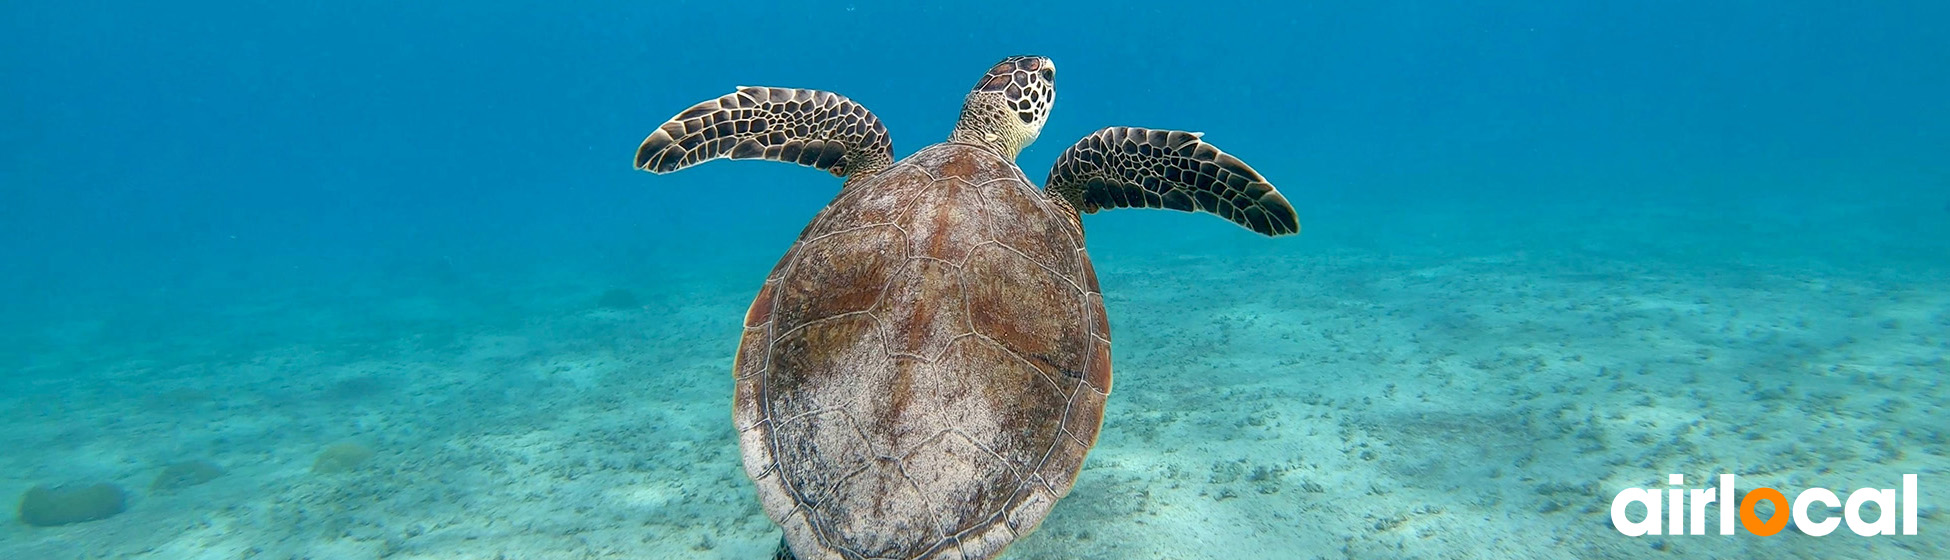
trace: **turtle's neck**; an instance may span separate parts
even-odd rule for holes
[[[979,92],[968,95],[959,120],[948,141],[986,147],[1004,156],[1013,162],[1019,153],[1033,138],[1023,133],[1022,127],[1011,127],[1014,112],[1007,110],[999,96]]]

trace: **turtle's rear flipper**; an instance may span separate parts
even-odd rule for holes
[[[783,538],[782,538],[777,549],[774,554],[771,560],[798,560],[792,552]]]
[[[717,158],[764,159],[796,163],[826,170],[836,176],[863,175],[891,165],[891,142],[887,131],[878,118],[861,105],[835,93],[815,90],[760,87],[740,87],[736,92],[692,106],[663,124],[641,144],[635,158],[635,168],[656,173],[667,173]]]
[[[1264,178],[1244,162],[1200,140],[1200,133],[1111,126],[1087,136],[1058,157],[1044,188],[1050,195],[1058,197],[1080,212],[1091,213],[1101,209],[1133,207],[1210,212],[1269,237],[1299,232],[1298,218],[1288,201]]]

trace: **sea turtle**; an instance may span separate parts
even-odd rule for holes
[[[988,559],[1036,527],[1071,487],[1098,433],[1111,382],[1110,334],[1097,278],[1087,255],[1079,214],[1109,208],[1142,207],[1211,212],[1269,237],[1299,232],[1298,220],[1288,201],[1251,167],[1187,132],[1111,126],[1089,135],[1062,153],[1040,191],[1015,165],[1016,154],[1038,137],[1053,105],[1055,66],[1048,57],[1014,56],[995,64],[965,97],[959,121],[948,139],[895,162],[887,129],[865,107],[834,92],[753,86],[692,106],[662,125],[639,146],[634,167],[661,174],[717,158],[777,160],[819,168],[846,179],[837,196],[815,216],[765,280],[748,310],[735,358],[733,415],[746,471],[757,487],[762,508],[784,533],[776,559]]]

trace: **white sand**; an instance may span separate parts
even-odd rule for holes
[[[1357,224],[1325,222],[1275,253],[1186,251],[1242,238],[1210,228],[1185,241],[1107,223],[1091,240],[1112,316],[1117,376],[1103,435],[1074,491],[1010,559],[1477,558],[1950,558],[1946,373],[1950,342],[1950,285],[1941,267],[1861,268],[1802,258],[1793,250],[1728,258],[1684,250],[1723,231],[1677,232],[1657,215],[1537,249],[1525,245],[1577,220],[1489,235],[1433,237],[1448,221],[1381,218],[1399,237],[1354,234]],[[287,344],[232,354],[154,349],[139,358],[85,361],[70,348],[10,377],[0,399],[0,496],[12,500],[36,482],[111,481],[131,490],[129,512],[106,520],[48,529],[0,523],[0,558],[397,559],[766,558],[778,538],[744,479],[729,421],[729,365],[738,320],[767,263],[753,260],[751,279],[696,273],[642,281],[643,310],[590,311],[605,283],[542,285],[515,292],[560,300],[557,310],[490,325],[428,330],[404,322],[359,343]],[[1912,537],[1702,536],[1624,538],[1607,525],[1610,496],[1624,487],[1662,488],[1666,473],[1684,473],[1695,488],[1721,472],[1741,475],[1741,488],[1893,487],[1904,473],[1922,474],[1923,534]],[[148,484],[167,462],[204,458],[229,470],[214,482],[165,494]],[[379,453],[351,474],[312,474],[315,453],[338,441],[361,441]],[[394,300],[395,316],[438,316],[423,300]],[[288,310],[267,310],[259,320],[292,320]],[[1645,241],[1649,226],[1672,239]]]

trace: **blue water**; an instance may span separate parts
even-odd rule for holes
[[[1866,319],[1826,333],[1903,346],[1917,402],[1883,430],[1914,432],[1940,420],[1950,289],[1950,4],[1926,2],[1381,2],[1269,5],[1241,2],[968,2],[934,7],[895,2],[491,2],[9,2],[0,9],[0,386],[9,402],[61,402],[60,411],[112,409],[143,396],[115,388],[151,369],[210,393],[317,373],[298,367],[244,383],[233,365],[294,348],[332,348],[338,363],[447,360],[401,340],[514,332],[588,309],[605,289],[625,287],[686,330],[640,332],[645,339],[691,341],[703,355],[729,356],[738,312],[778,256],[839,185],[818,170],[753,162],[717,162],[663,177],[632,170],[629,159],[644,136],[683,107],[748,84],[838,91],[871,108],[891,129],[897,158],[947,137],[962,95],[995,59],[1025,52],[1053,57],[1061,68],[1053,119],[1019,163],[1036,180],[1072,140],[1111,124],[1191,130],[1256,166],[1295,203],[1306,232],[1267,241],[1212,217],[1128,209],[1085,217],[1091,252],[1105,269],[1110,303],[1126,364],[1139,364],[1148,292],[1256,293],[1297,289],[1300,277],[1377,285],[1406,272],[1468,261],[1524,281],[1605,268],[1618,295],[1647,294],[1628,282],[1647,273],[1721,280],[1698,290],[1847,283],[1877,318],[1876,300],[1915,303],[1896,335]],[[77,455],[8,449],[8,491],[59,479]],[[155,545],[13,529],[0,540],[105,552]],[[1388,301],[1375,315],[1419,315],[1430,297],[1349,290],[1348,300]],[[1924,472],[1942,471],[1941,441],[1897,440]],[[146,477],[156,457],[132,453],[121,467],[80,468],[98,478]],[[77,448],[115,449],[140,429],[81,429]],[[727,378],[696,404],[702,430],[726,416]],[[738,509],[745,549],[763,548],[776,534]],[[1764,306],[1849,307],[1810,293],[1784,293]],[[1347,353],[1408,351],[1359,334],[1335,343]],[[1883,553],[1945,558],[1940,517],[1934,541]],[[61,413],[38,409],[5,420],[14,427],[61,423]],[[1294,312],[1307,297],[1250,299],[1269,313]],[[750,488],[731,478],[723,498],[747,508]],[[1107,430],[1143,411],[1114,403]],[[697,445],[730,446],[731,434],[705,431]],[[173,416],[189,426],[214,411],[194,408]],[[643,364],[675,363],[647,348],[632,357]],[[1251,263],[1253,274],[1225,273],[1227,263]],[[732,473],[736,453],[711,459]],[[1227,286],[1199,280],[1217,267]],[[318,425],[350,422],[322,411]],[[1635,542],[1629,555],[1659,552]]]

